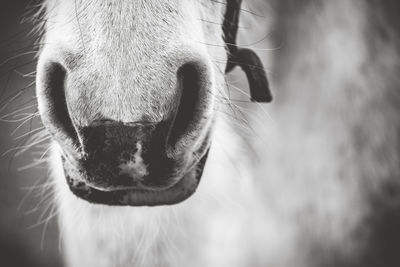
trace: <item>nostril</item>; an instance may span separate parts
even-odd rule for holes
[[[60,64],[51,62],[45,65],[38,76],[37,94],[38,98],[39,109],[43,123],[48,128],[50,132],[58,141],[62,141],[66,138],[75,145],[79,144],[78,136],[72,122],[68,109],[65,93],[65,80],[67,73],[65,69]]]
[[[180,93],[180,98],[173,124],[168,137],[168,144],[173,148],[175,148],[180,140],[184,139],[192,134],[199,125],[203,115],[202,108],[206,101],[205,93],[209,84],[207,74],[206,67],[195,63],[187,63],[180,68],[177,75],[177,79],[178,83],[177,86]]]

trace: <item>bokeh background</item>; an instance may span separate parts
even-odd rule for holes
[[[35,44],[35,36],[32,32],[32,23],[28,22],[24,23],[23,16],[28,13],[27,5],[33,1],[23,0],[0,0],[0,116],[1,120],[0,125],[0,266],[18,267],[31,266],[62,266],[60,258],[57,229],[54,218],[47,220],[51,215],[50,198],[44,187],[46,183],[47,172],[43,165],[30,168],[24,168],[34,163],[32,159],[38,155],[40,148],[36,151],[29,150],[25,153],[19,154],[14,148],[32,144],[31,135],[23,135],[40,127],[39,120],[35,114],[34,86],[32,86],[35,64],[34,52],[39,48]],[[12,113],[19,110],[19,115]],[[18,97],[17,101],[12,101]]]

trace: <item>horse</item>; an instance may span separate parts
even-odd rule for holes
[[[47,0],[43,2],[44,24],[43,46],[38,56],[36,92],[41,119],[52,139],[49,163],[54,186],[65,261],[67,266],[393,266],[400,262],[390,248],[400,240],[396,225],[399,194],[399,105],[397,89],[400,83],[398,76],[400,57],[399,27],[392,12],[395,3],[382,4],[377,1],[269,1],[265,9],[262,1],[245,1],[246,7],[240,8],[240,1],[189,0],[137,1],[108,0],[74,1]],[[235,31],[252,31],[238,24],[238,13],[243,17],[270,17],[276,33],[267,41],[273,47],[264,61],[270,61],[274,102],[268,106],[255,103],[236,104],[230,97],[230,89],[257,101],[257,82],[267,86],[262,65],[256,55],[264,48],[238,49]],[[249,80],[251,95],[225,80],[226,73],[236,66],[243,67]],[[270,100],[269,92],[265,90],[262,99]]]

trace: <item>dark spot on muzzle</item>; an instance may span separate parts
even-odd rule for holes
[[[121,122],[105,121],[95,123],[91,126],[78,129],[81,138],[84,155],[79,161],[79,167],[82,171],[87,182],[92,186],[106,190],[112,190],[121,188],[138,187],[139,183],[144,186],[155,187],[167,187],[172,185],[176,169],[181,169],[184,164],[184,159],[172,158],[167,155],[167,139],[170,126],[170,122],[150,123],[139,123],[125,124]]]

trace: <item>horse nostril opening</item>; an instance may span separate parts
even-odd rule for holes
[[[193,63],[188,63],[181,67],[178,72],[177,77],[178,84],[177,85],[180,96],[179,104],[176,111],[174,121],[168,137],[168,143],[171,147],[175,147],[178,142],[197,127],[197,124],[201,117],[200,108],[201,108],[202,88],[202,79],[207,78],[202,76],[202,71],[201,66]]]
[[[39,110],[44,124],[50,132],[58,141],[62,141],[66,138],[74,144],[78,146],[79,142],[78,136],[70,116],[65,95],[65,79],[67,74],[65,69],[60,64],[51,62],[44,66],[43,72],[39,79],[38,86],[38,96]]]

